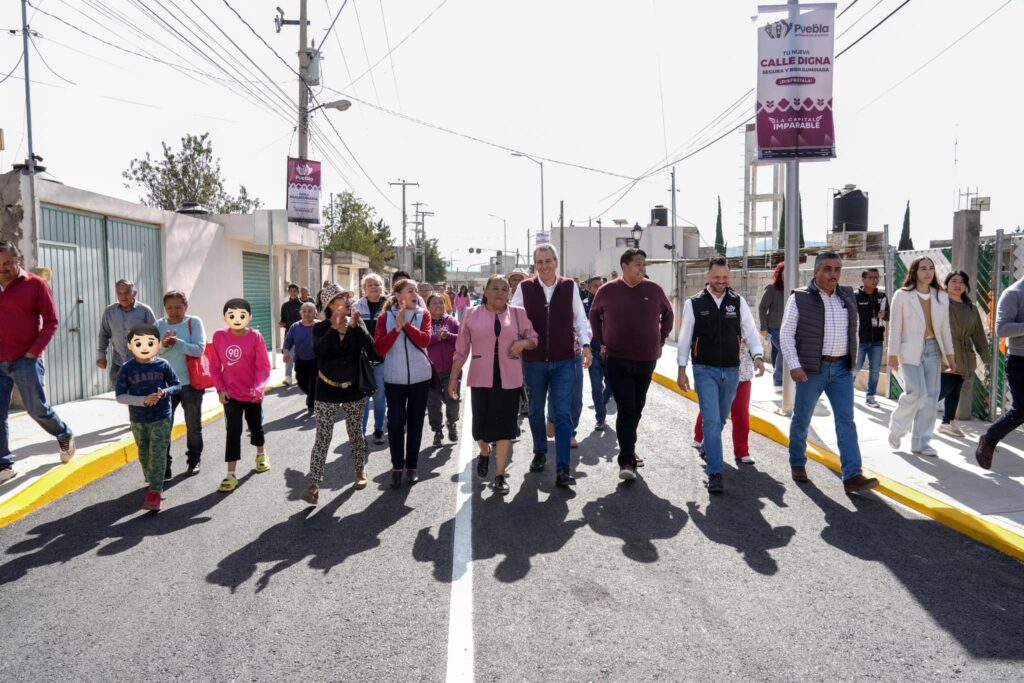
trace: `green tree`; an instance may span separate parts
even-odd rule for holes
[[[162,154],[160,158],[154,158],[147,152],[144,159],[136,158],[131,161],[128,169],[122,173],[126,188],[134,189],[140,193],[140,202],[145,205],[171,211],[177,210],[186,202],[197,202],[216,213],[248,213],[262,206],[260,200],[249,196],[245,186],[239,186],[238,196],[227,194],[218,159],[213,156],[213,147],[207,132],[199,136],[188,134],[181,139],[181,149],[175,152],[166,142],[161,142]]]
[[[333,196],[333,201],[324,206],[320,240],[321,248],[326,251],[352,251],[368,256],[370,268],[377,272],[383,272],[386,262],[396,255],[389,226],[381,218],[374,222],[374,208],[357,197],[349,190]]]
[[[778,250],[785,250],[785,230],[786,218],[785,199],[783,196],[782,203],[782,208],[780,213]],[[802,206],[802,197],[800,197],[798,214],[799,236],[799,246],[801,249],[805,247],[805,242],[803,225]]]
[[[718,196],[715,242],[715,250],[718,254],[725,255],[727,246],[724,238],[722,224],[722,213],[720,196]]]
[[[439,283],[445,281],[447,272],[446,267],[446,263],[440,252],[437,239],[428,239],[425,241],[426,249],[426,276],[425,280],[430,283]],[[422,257],[417,248],[417,244],[414,240],[409,246],[410,250],[414,253],[414,257],[413,270],[414,276],[421,272]]]
[[[913,250],[914,246],[910,234],[910,211],[909,200],[906,206],[902,230],[898,246],[898,250],[902,251],[909,250]]]

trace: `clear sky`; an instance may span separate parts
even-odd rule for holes
[[[511,3],[476,0],[349,0],[324,46],[322,102],[337,98],[330,88],[359,99],[348,112],[316,113],[312,158],[337,157],[324,167],[325,192],[352,189],[375,207],[401,238],[400,192],[388,181],[419,181],[408,197],[427,204],[429,237],[439,237],[442,253],[464,267],[486,259],[466,253],[468,247],[503,248],[501,215],[507,220],[509,249],[526,249],[526,232],[540,226],[539,168],[505,150],[384,113],[370,104],[504,147],[631,177],[679,156],[753,113],[753,95],[719,123],[696,135],[756,83],[755,3],[746,2],[527,0]],[[31,53],[35,147],[56,179],[75,187],[135,200],[120,177],[130,160],[190,133],[209,132],[230,188],[243,184],[269,207],[284,207],[285,156],[296,153],[294,106],[274,98],[273,91],[296,102],[297,77],[219,0],[32,0],[41,10],[31,22],[41,56]],[[824,240],[831,188],[853,182],[869,193],[872,230],[889,222],[895,243],[909,199],[915,244],[950,237],[957,190],[992,196],[992,210],[982,216],[985,233],[1024,225],[1024,197],[1015,171],[1023,157],[1020,28],[1024,23],[1024,0],[1012,0],[999,13],[897,88],[886,92],[1004,4],[1007,0],[914,0],[837,61],[834,77],[838,159],[801,165],[806,239]],[[738,245],[742,231],[742,136],[736,133],[677,165],[678,215],[700,226],[706,239],[713,240],[717,196],[721,195],[726,239]],[[545,163],[546,218],[557,222],[559,200],[565,200],[566,223],[585,224],[589,216],[647,222],[651,205],[669,203],[667,172],[651,176],[609,209],[626,179],[549,163]],[[298,0],[228,0],[280,56],[296,65],[297,27],[274,33],[275,6],[296,18]],[[0,121],[8,147],[0,155],[3,169],[25,156],[23,83],[20,68],[0,86]],[[837,51],[848,45],[901,4],[902,0],[840,0]],[[0,79],[13,67],[21,52],[21,37],[5,34],[22,23],[18,1],[0,3]],[[319,44],[342,0],[309,0],[309,36]],[[220,67],[250,83],[264,107],[237,93]],[[48,12],[96,36],[153,59],[127,54],[72,29],[42,12]],[[388,53],[388,44],[395,50],[367,75],[348,84]],[[173,69],[159,59],[224,79]],[[350,150],[346,151],[326,121],[329,116]],[[239,77],[233,60],[255,72]],[[168,24],[194,43],[195,49],[182,43]],[[270,85],[245,56],[267,73]],[[326,151],[327,139],[342,153]]]

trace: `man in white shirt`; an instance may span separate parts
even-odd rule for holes
[[[677,384],[685,392],[691,388],[685,369],[692,355],[694,384],[703,418],[704,446],[707,460],[708,488],[709,493],[721,493],[724,489],[723,477],[724,467],[721,435],[725,419],[729,415],[739,382],[740,337],[745,340],[752,355],[758,377],[764,374],[763,350],[757,328],[747,302],[730,289],[730,270],[726,258],[720,256],[710,259],[706,286],[702,292],[686,301],[683,308],[682,327],[678,344],[678,368]]]
[[[852,370],[857,359],[859,314],[856,300],[852,288],[839,286],[842,262],[835,251],[822,251],[815,259],[813,280],[808,286],[794,290],[787,303],[780,333],[781,350],[792,378],[798,384],[790,430],[790,459],[792,479],[797,482],[809,482],[806,472],[806,437],[814,408],[822,393],[826,393],[833,411],[845,491],[849,494],[871,489],[878,485],[878,479],[864,477],[861,471],[861,458],[854,419],[854,380]]]
[[[576,340],[582,345],[583,369],[589,368],[592,361],[589,322],[575,281],[557,275],[558,254],[553,245],[543,244],[536,248],[534,254],[536,276],[523,280],[510,301],[511,305],[523,307],[539,337],[538,347],[523,353],[524,380],[529,390],[529,420],[534,446],[534,457],[529,469],[533,472],[543,471],[546,463],[547,445],[545,414],[548,392],[551,391],[551,407],[548,417],[555,425],[556,465],[556,485],[565,487],[576,484],[571,472],[571,448],[572,430],[571,399],[575,384]]]

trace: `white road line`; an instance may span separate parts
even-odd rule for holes
[[[476,445],[472,438],[472,416],[469,398],[469,389],[464,382],[462,389],[463,409],[461,419],[462,427],[460,435],[458,466],[459,470],[453,538],[453,551],[446,680],[452,683],[472,682],[474,678],[473,593],[472,568],[472,507],[473,473],[472,463]]]

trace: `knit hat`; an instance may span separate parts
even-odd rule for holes
[[[331,283],[322,290],[320,294],[320,301],[322,309],[327,307],[333,299],[343,295],[353,296],[353,292],[344,289],[336,283]]]

